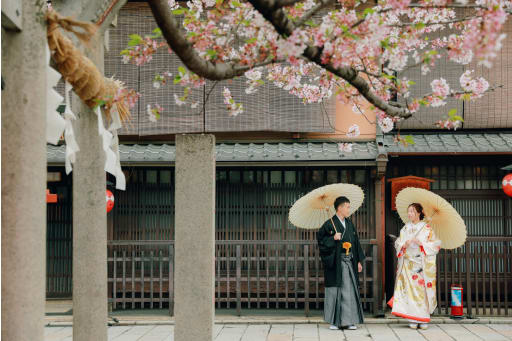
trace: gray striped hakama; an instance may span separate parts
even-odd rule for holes
[[[363,323],[363,313],[356,279],[351,260],[353,255],[341,255],[342,260],[341,265],[342,276],[341,287],[325,287],[324,314],[324,320],[329,324],[340,327],[344,327]]]

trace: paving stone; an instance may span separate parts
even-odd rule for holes
[[[471,325],[464,325],[465,328],[482,339],[486,341],[507,341],[507,338],[503,335],[500,334],[486,325],[480,324],[473,324]]]
[[[314,324],[295,324],[294,327],[294,340],[298,338],[314,338],[318,339],[318,325]]]
[[[385,324],[367,324],[366,326],[371,336],[372,340],[381,341],[399,341],[399,339],[390,326]]]
[[[502,335],[507,337],[512,340],[512,323],[511,325],[501,324],[489,324],[488,327],[496,331]]]
[[[405,322],[398,323],[384,324],[376,323],[359,325],[357,330],[330,330],[328,325],[324,323],[318,324],[309,323],[297,324],[254,324],[250,323],[222,324],[214,324],[213,337],[215,341],[367,341],[446,341],[450,340],[461,341],[472,341],[476,340],[493,341],[512,341],[512,324],[458,324],[450,323],[430,324],[427,330],[411,330]],[[108,327],[108,341],[174,341],[174,325],[148,325],[112,326]],[[73,327],[47,327],[45,329],[45,341],[72,341]]]
[[[429,324],[428,329],[426,330],[418,330],[419,333],[423,335],[424,338],[430,341],[447,341],[452,340],[454,339],[450,336],[437,325],[433,324]]]
[[[245,331],[244,335],[242,336],[241,341],[255,341],[266,340],[267,337],[269,333],[271,326],[269,325],[249,325]]]
[[[456,324],[441,324],[443,325],[438,325],[441,329],[455,340],[472,341],[480,340],[480,338],[475,335],[468,330],[462,325]]]

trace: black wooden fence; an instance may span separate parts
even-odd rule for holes
[[[216,241],[215,303],[217,308],[236,308],[238,314],[244,309],[272,308],[303,309],[307,316],[311,309],[319,309],[323,308],[324,288],[324,275],[316,241]],[[173,314],[174,282],[174,241],[110,241],[108,248],[109,252],[108,265],[109,301],[114,309],[145,309],[168,308]],[[363,264],[363,271],[360,275],[361,283],[360,291],[364,311],[376,313],[380,297],[378,288],[377,247],[375,240],[363,240],[362,244],[367,256]]]

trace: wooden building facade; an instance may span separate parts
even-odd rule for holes
[[[468,240],[462,248],[442,252],[438,258],[439,313],[448,313],[450,285],[464,285],[464,303],[469,315],[507,315],[512,307],[512,220],[512,200],[502,193],[500,181],[505,173],[501,168],[512,163],[512,111],[507,110],[512,87],[504,86],[474,104],[452,103],[465,120],[461,132],[447,132],[436,129],[433,123],[446,116],[443,110],[428,108],[402,124],[400,134],[412,134],[416,144],[406,147],[396,143],[394,133],[383,136],[372,122],[375,117],[354,114],[349,107],[330,101],[323,107],[317,104],[305,105],[298,99],[268,82],[255,95],[245,96],[243,78],[228,83],[235,101],[243,103],[246,113],[229,118],[222,105],[221,86],[217,86],[208,103],[202,102],[215,83],[208,82],[201,88],[191,90],[190,98],[199,102],[197,110],[175,104],[174,95],[184,89],[171,83],[158,89],[152,86],[156,72],[169,71],[176,75],[180,61],[164,49],[155,54],[152,63],[141,67],[121,63],[120,51],[126,48],[131,33],[150,34],[156,26],[147,4],[130,1],[122,10],[108,33],[109,48],[105,55],[105,74],[119,78],[142,95],[130,120],[121,133],[121,162],[127,178],[127,191],[114,191],[115,208],[108,216],[108,265],[109,299],[114,309],[173,309],[174,191],[174,135],[180,133],[213,133],[217,138],[216,227],[216,307],[221,308],[252,309],[281,308],[311,310],[323,307],[323,271],[313,231],[298,230],[288,222],[288,211],[293,202],[312,189],[331,183],[342,182],[359,184],[365,191],[365,201],[353,218],[366,252],[360,290],[366,312],[380,314],[393,288],[395,259],[392,242],[402,225],[391,206],[389,179],[410,175],[433,179],[432,190],[447,198],[462,215],[468,225]],[[57,204],[48,204],[47,251],[47,297],[52,298],[72,297],[72,182],[63,169],[65,151],[63,146],[48,146],[49,190],[59,195]],[[511,39],[510,35],[491,72],[475,66],[477,73],[505,85],[512,74]],[[417,81],[419,93],[429,93],[431,80],[442,76],[455,83],[464,69],[441,60],[435,72],[426,76],[410,74]],[[147,104],[160,103],[165,109],[160,120],[152,123],[146,113]],[[349,139],[343,134],[354,121],[360,125],[361,136]],[[354,143],[352,153],[343,151],[342,143]],[[511,23],[507,23],[506,31],[512,31]]]
[[[512,200],[503,194],[500,182],[506,172],[500,169],[512,162],[511,152],[501,152],[495,155],[409,155],[394,152],[390,147],[384,178],[378,178],[379,166],[376,160],[323,160],[281,161],[226,162],[221,154],[216,173],[216,304],[218,308],[254,309],[263,308],[301,309],[308,313],[310,309],[321,309],[323,302],[323,271],[315,238],[315,231],[297,229],[288,222],[288,210],[295,201],[310,190],[326,184],[339,182],[354,183],[362,187],[365,193],[364,204],[353,217],[367,255],[361,279],[361,294],[366,312],[378,314],[383,311],[383,301],[390,296],[393,287],[395,258],[392,242],[403,224],[392,209],[389,183],[378,193],[379,187],[390,179],[408,175],[433,179],[432,190],[449,200],[460,213],[468,227],[468,239],[464,247],[451,251],[443,250],[438,258],[439,313],[447,313],[450,303],[449,292],[451,284],[461,284],[465,287],[464,298],[469,314],[488,315],[508,315],[512,306]],[[126,156],[123,168],[127,177],[127,191],[115,191],[115,208],[108,216],[109,297],[114,309],[173,309],[174,191],[174,170],[172,161],[145,165]],[[48,171],[61,173],[61,182],[49,182],[49,190],[59,195],[59,203],[48,205],[48,272],[47,297],[69,297],[72,291],[71,280],[72,229],[71,224],[71,180],[56,163]],[[126,147],[135,154],[136,146]],[[502,138],[511,139],[512,134],[505,134]],[[332,154],[324,153],[325,158],[333,158]],[[220,150],[227,145],[218,145]]]

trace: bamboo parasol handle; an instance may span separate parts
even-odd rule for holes
[[[325,197],[323,196],[319,198],[323,201],[324,205],[326,211],[329,212],[329,206],[325,201]],[[338,233],[338,232],[332,219],[332,216],[330,219],[333,227],[336,233]]]

